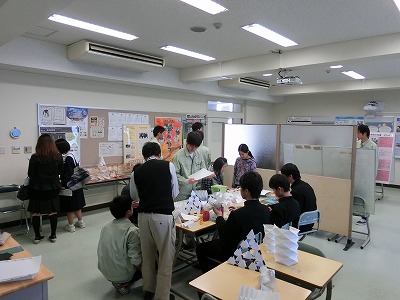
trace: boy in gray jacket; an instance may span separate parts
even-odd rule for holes
[[[104,225],[100,234],[100,238],[97,250],[98,258],[98,268],[107,280],[109,280],[120,294],[128,294],[130,291],[130,286],[136,281],[142,277],[141,270],[142,257],[140,241],[139,230],[129,219],[133,212],[132,207],[133,203],[131,198],[126,196],[118,196],[113,199],[110,204],[110,212],[116,218]]]

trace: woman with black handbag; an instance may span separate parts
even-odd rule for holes
[[[56,242],[57,214],[60,208],[59,193],[61,186],[59,176],[64,172],[64,168],[61,154],[59,153],[55,144],[50,135],[46,134],[42,134],[37,141],[35,152],[31,157],[29,161],[28,175],[30,179],[29,185],[30,191],[30,199],[27,211],[31,212],[32,220],[32,224],[35,234],[34,243],[37,244],[45,238],[40,233],[40,215],[48,215],[50,220],[51,232],[49,239],[52,243]]]

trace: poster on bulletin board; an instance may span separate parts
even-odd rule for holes
[[[165,160],[170,161],[173,156],[182,146],[182,119],[178,117],[155,117],[155,126],[162,126],[166,129],[163,133],[163,141],[159,144],[161,144],[162,157],[163,156]]]
[[[129,125],[125,124],[123,127],[123,158],[124,164],[131,163],[129,164],[134,164],[143,160],[143,156],[142,155],[141,150],[144,144],[149,141],[149,124],[133,125]]]
[[[192,131],[192,126],[193,124],[198,122],[202,123],[203,127],[203,131],[205,131],[206,119],[206,115],[201,115],[187,114],[185,118],[184,117],[182,121],[183,127],[183,139],[186,139],[188,134],[188,133]]]
[[[88,137],[88,108],[80,107],[65,106],[65,107],[60,106],[40,105],[39,103],[38,114],[38,122],[39,126],[68,126],[70,127],[75,126],[79,126],[80,130],[80,138],[84,138],[84,139]]]
[[[61,138],[67,140],[70,145],[71,150],[74,154],[77,160],[80,161],[80,152],[81,148],[80,143],[79,126],[39,126],[39,135],[44,134],[48,134],[52,137],[54,141]]]

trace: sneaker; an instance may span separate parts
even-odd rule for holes
[[[85,222],[84,224],[83,220],[77,220],[79,221],[75,222],[75,227],[84,228],[85,228]]]
[[[34,244],[37,244],[41,242],[44,238],[44,236],[39,236],[41,237],[35,237],[33,241]]]
[[[75,226],[72,224],[68,224],[64,227],[65,231],[71,232],[71,233],[75,232]]]
[[[52,242],[53,243],[55,243],[57,239],[57,237],[55,236],[49,236],[48,240]]]
[[[119,293],[122,295],[125,295],[130,293],[130,285],[128,284],[120,284],[112,282],[112,284],[118,292]]]
[[[361,220],[360,218],[360,220],[356,222],[356,225],[362,226],[366,225],[367,221],[367,220],[362,218]]]

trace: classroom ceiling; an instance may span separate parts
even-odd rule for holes
[[[63,45],[68,45],[84,39],[121,48],[163,57],[167,67],[179,69],[181,82],[201,82],[248,76],[268,81],[275,86],[279,68],[288,69],[286,75],[299,76],[303,83],[301,86],[282,86],[270,88],[269,93],[280,96],[305,91],[329,92],[341,88],[352,90],[369,88],[379,84],[384,88],[400,88],[400,13],[392,0],[249,0],[243,1],[217,0],[227,11],[214,15],[202,11],[178,0],[52,0],[38,0],[28,6],[23,0],[0,0],[0,46],[20,36]],[[48,17],[54,13],[136,35],[138,39],[127,41],[49,21]],[[285,48],[245,31],[240,27],[255,23],[259,23],[295,41],[299,45]],[[212,63],[168,52],[159,48],[166,45],[172,45],[201,53],[216,58]],[[351,70],[366,76],[366,80],[355,80],[340,73]],[[194,26],[206,27],[206,32],[196,33],[189,29]],[[329,65],[342,64],[344,68],[331,70]],[[263,73],[273,73],[271,77],[262,77]],[[214,23],[221,23],[221,28],[215,28]]]

